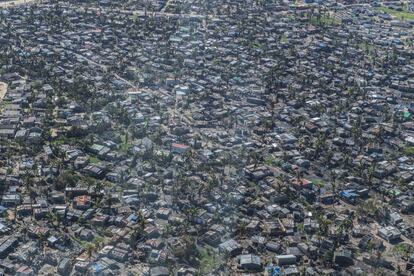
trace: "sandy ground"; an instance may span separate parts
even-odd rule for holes
[[[0,82],[0,102],[3,99],[7,91],[7,87],[8,87],[6,83]]]

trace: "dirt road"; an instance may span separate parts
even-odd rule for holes
[[[20,5],[27,4],[35,2],[41,2],[38,0],[14,0],[12,1],[4,1],[0,2],[0,8],[7,8],[7,7]]]

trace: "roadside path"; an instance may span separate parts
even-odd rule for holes
[[[108,66],[101,64],[97,63],[86,57],[77,53],[74,53],[77,57],[86,61],[89,63],[101,68],[102,70],[107,71],[108,71]],[[117,74],[116,73],[112,73],[114,77],[122,81],[130,86],[135,89],[138,89],[138,87],[131,82],[121,77]]]
[[[31,3],[36,2],[41,2],[38,0],[14,0],[12,1],[4,1],[0,2],[0,8],[5,8],[13,6],[22,5]]]

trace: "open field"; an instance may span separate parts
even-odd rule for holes
[[[413,12],[403,11],[399,11],[385,7],[381,7],[377,9],[381,11],[382,11],[391,15],[401,20],[414,20],[414,14]]]

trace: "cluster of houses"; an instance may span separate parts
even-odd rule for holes
[[[366,1],[204,0],[101,1],[47,2],[0,8],[0,273],[14,275],[150,275],[409,275],[414,273],[414,124],[413,117],[414,73],[413,22],[385,13],[382,5],[398,10],[407,8],[401,3],[370,3]]]

